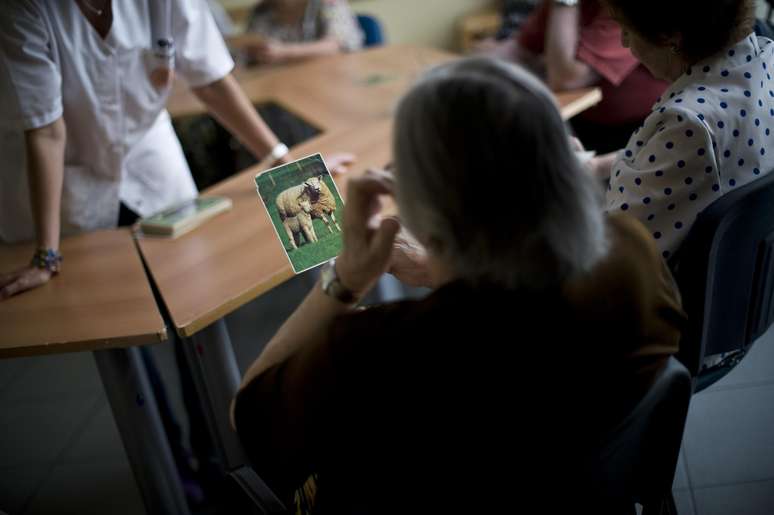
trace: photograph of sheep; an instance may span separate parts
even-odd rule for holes
[[[319,265],[338,255],[342,247],[341,219],[343,212],[343,200],[320,154],[315,154],[258,174],[255,178],[258,194],[272,222],[278,237],[294,270],[297,274]]]

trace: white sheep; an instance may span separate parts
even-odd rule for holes
[[[311,216],[322,220],[331,234],[333,231],[330,226],[327,216],[330,216],[337,230],[341,233],[341,229],[335,217],[336,205],[336,200],[330,190],[324,182],[320,180],[319,192],[317,198],[311,197]]]
[[[313,226],[311,216],[312,207],[310,198],[318,198],[320,193],[321,177],[311,177],[301,184],[282,191],[275,200],[276,207],[293,249],[297,248],[295,236],[303,233],[307,242],[318,242]]]
[[[317,238],[314,231],[312,219],[309,213],[301,210],[295,217],[291,217],[284,220],[283,223],[290,242],[293,249],[297,249],[297,245],[300,244],[300,235],[303,234],[307,242],[316,242]]]

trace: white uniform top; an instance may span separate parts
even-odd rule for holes
[[[652,113],[634,134],[612,169],[607,204],[608,210],[621,210],[636,216],[650,230],[665,258],[675,252],[685,237],[700,211],[724,194],[770,172],[774,166],[774,41],[751,34],[723,53],[700,62],[693,66],[671,86],[657,102]]]
[[[9,0],[0,2],[0,189],[0,241],[11,242],[34,238],[34,227],[27,184],[24,130],[45,126],[63,116],[67,129],[62,207],[62,234],[116,226],[120,200],[144,217],[172,203],[195,196],[197,192],[165,108],[168,90],[157,91],[148,79],[155,62],[150,51],[151,27],[147,1],[140,0],[112,2],[113,20],[108,36],[103,40],[73,1]],[[172,33],[176,47],[176,72],[192,87],[205,85],[227,76],[234,64],[203,0],[172,0]]]

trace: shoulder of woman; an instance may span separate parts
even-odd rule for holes
[[[611,245],[608,259],[624,255],[639,260],[660,263],[661,259],[657,245],[647,228],[636,218],[619,213],[608,216],[607,220]]]
[[[652,313],[655,306],[680,306],[676,296],[665,276],[668,272],[653,239],[641,223],[628,215],[619,214],[608,216],[607,225],[611,245],[607,256],[588,273],[568,283],[564,293],[582,319],[597,320],[615,319],[617,324],[625,323],[640,324],[645,313]]]
[[[605,297],[609,291],[615,291],[620,295],[643,297],[639,293],[654,276],[660,273],[662,260],[654,240],[648,231],[637,219],[625,214],[616,214],[607,216],[607,227],[610,246],[608,253],[591,271],[572,282],[568,291],[572,297],[580,298]]]
[[[712,133],[703,114],[669,103],[657,104],[655,110],[648,116],[642,126],[635,131],[626,146],[619,155],[619,160],[615,165],[623,164],[638,169],[659,169],[679,162],[676,156],[686,154],[686,159],[702,155],[709,150],[706,146],[712,144]],[[698,148],[705,148],[704,152],[696,153]]]

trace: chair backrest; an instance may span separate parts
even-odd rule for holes
[[[244,465],[229,472],[228,476],[233,482],[226,485],[227,490],[226,494],[231,501],[233,511],[247,515],[253,513],[263,515],[289,513],[283,504],[250,466]],[[244,494],[245,500],[241,499]]]
[[[691,394],[691,378],[686,368],[674,357],[670,357],[653,384],[645,395],[612,431],[605,436],[598,453],[594,455],[590,473],[595,496],[607,510],[591,511],[595,513],[628,513],[637,501],[645,507],[659,507],[664,499],[671,499],[671,491]]]
[[[682,294],[684,308],[688,316],[688,327],[681,342],[680,359],[694,376],[698,374],[704,356],[746,348],[769,327],[774,319],[774,201],[774,173],[771,173],[721,197],[700,213],[689,234],[670,263]]]
[[[774,29],[770,22],[771,14],[766,19],[756,18],[754,26],[754,31],[757,36],[761,36],[766,37],[770,39],[774,39]],[[771,10],[771,0],[770,1],[769,6],[769,10]]]
[[[385,40],[381,24],[376,17],[370,15],[358,14],[357,19],[359,25],[365,36],[364,47],[370,47],[384,44]]]

